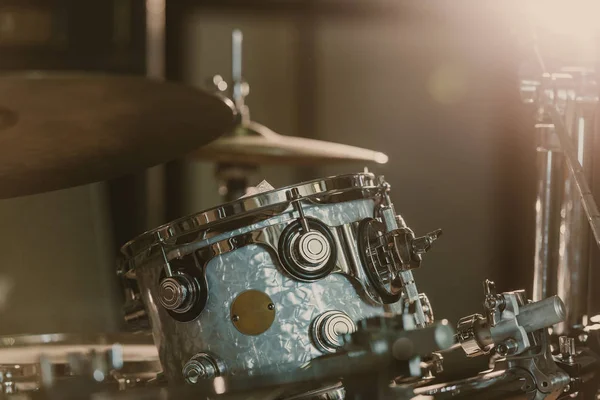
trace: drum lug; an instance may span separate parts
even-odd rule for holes
[[[196,384],[204,380],[211,379],[222,375],[225,371],[225,367],[223,363],[215,357],[207,353],[198,353],[191,358],[184,366],[182,370],[182,373],[187,384]]]
[[[299,217],[287,227],[281,235],[279,247],[279,255],[285,269],[298,280],[311,281],[323,278],[331,273],[336,263],[337,256],[333,238],[327,226],[314,219],[306,217],[301,203],[302,197],[296,187],[286,192],[286,196],[297,213]]]
[[[165,278],[160,281],[159,290],[159,302],[165,309],[179,313],[185,313],[194,305],[197,295],[197,285],[194,284],[193,279],[184,273],[178,273],[180,274]]]
[[[182,270],[173,270],[166,253],[165,248],[165,244],[159,232],[157,232],[158,241],[163,259],[163,275],[159,281],[158,292],[158,300],[162,307],[170,313],[170,315],[179,320],[183,317],[182,323],[196,318],[203,307],[198,304],[203,295],[202,290],[197,276],[188,269],[187,272]]]
[[[311,323],[310,333],[314,344],[322,353],[334,353],[343,346],[343,335],[354,333],[357,328],[353,320],[344,312],[336,310],[332,310],[321,314]]]
[[[278,245],[278,254],[283,268],[292,276],[298,280],[309,282],[318,280],[324,278],[330,274],[336,266],[337,260],[337,249],[335,246],[335,240],[329,228],[319,220],[305,217],[303,221],[296,220],[291,223],[285,228],[281,234]],[[309,231],[301,225],[305,223],[310,226]]]

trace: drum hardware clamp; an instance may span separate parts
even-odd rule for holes
[[[406,224],[402,217],[396,214],[394,207],[389,195],[392,186],[380,175],[379,180],[379,195],[381,199],[379,210],[380,219],[366,219],[361,222],[359,229],[360,242],[362,243],[361,258],[366,267],[367,276],[379,293],[384,303],[393,303],[399,300],[403,291],[407,302],[414,307],[414,316],[418,327],[423,327],[427,325],[427,318],[424,312],[419,293],[411,270],[420,267],[423,255],[442,234],[441,228],[416,239],[413,232]],[[391,287],[388,291],[384,284],[379,270],[387,270]],[[376,234],[377,243],[371,243],[371,233]]]
[[[419,293],[419,301],[422,307],[425,317],[425,325],[429,325],[436,321],[434,317],[433,309],[427,295],[424,293]],[[404,302],[404,313],[409,313],[414,314],[414,310],[411,309],[411,304],[405,297]]]
[[[558,296],[553,296],[540,301],[528,303],[523,290],[496,294],[494,281],[485,280],[484,284],[485,302],[484,300],[485,317],[480,314],[474,314],[460,319],[457,328],[457,339],[467,356],[472,357],[487,354],[495,347],[498,354],[503,357],[519,355],[527,350],[535,344],[530,337],[530,333],[551,326],[564,320],[565,316],[565,305]]]

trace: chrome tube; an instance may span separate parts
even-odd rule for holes
[[[536,130],[538,137],[537,157],[538,177],[538,187],[536,203],[536,226],[534,272],[532,297],[534,301],[539,301],[547,297],[557,294],[557,283],[556,279],[559,254],[559,242],[560,208],[562,201],[562,191],[560,187],[565,175],[563,155],[558,144],[554,131],[554,124],[536,124]]]
[[[577,98],[567,109],[566,118],[555,124],[559,137],[572,173],[567,176],[564,183],[561,213],[559,256],[557,274],[557,294],[567,303],[567,317],[564,323],[557,327],[557,333],[565,332],[568,328],[581,323],[582,317],[587,314],[588,294],[588,285],[590,262],[590,223],[594,229],[593,213],[589,214],[589,225],[587,211],[597,210],[595,202],[586,205],[586,187],[591,199],[591,195],[588,182],[590,181],[593,143],[593,124],[594,112],[593,107],[596,103]],[[553,121],[561,116],[553,113]],[[566,125],[559,126],[564,120]],[[566,149],[565,144],[569,145],[570,149]]]
[[[587,281],[590,277],[590,230],[593,235],[595,243],[600,247],[600,213],[590,188],[594,126],[594,118],[599,99],[594,71],[583,67],[565,68],[559,74],[548,71],[535,38],[532,49],[542,73],[540,81],[524,80],[521,87],[524,102],[537,103],[539,118],[552,124],[568,170],[560,189],[563,195],[560,213],[558,266],[555,274],[551,275],[550,269],[551,245],[543,241],[547,238],[543,229],[548,228],[552,217],[543,214],[551,209],[547,203],[540,203],[538,198],[538,225],[536,261],[534,277],[534,297],[542,295],[544,291],[548,292],[551,278],[557,285],[557,293],[567,305],[567,316],[565,322],[555,327],[555,332],[559,334],[582,322],[584,317],[588,312],[588,300],[589,294]],[[545,188],[545,184],[554,185],[546,181],[540,183],[539,193],[545,200],[543,189],[554,191],[555,187]]]
[[[145,4],[146,8],[146,76],[152,79],[161,80],[165,80],[165,34],[166,12],[166,0],[146,0]],[[162,164],[147,169],[145,173],[146,189],[146,229],[151,229],[165,222],[166,192],[166,175],[164,165]]]

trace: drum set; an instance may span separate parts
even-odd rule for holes
[[[116,269],[127,297],[123,312],[131,332],[83,336],[64,334],[0,337],[0,398],[21,399],[332,399],[526,398],[530,399],[597,398],[600,340],[593,330],[572,329],[558,336],[551,329],[566,319],[569,307],[557,295],[531,300],[524,290],[498,293],[493,281],[484,281],[483,313],[463,317],[453,328],[446,319],[436,320],[427,295],[419,291],[412,270],[417,269],[442,233],[441,229],[417,236],[393,206],[392,189],[383,177],[364,172],[317,179],[281,188],[265,184],[248,188],[247,172],[265,162],[303,163],[349,161],[385,163],[388,157],[381,153],[339,144],[282,136],[251,120],[244,99],[249,90],[241,75],[241,32],[234,33],[234,76],[232,99],[225,97],[226,84],[215,77],[216,93],[138,78],[84,75],[30,74],[0,77],[0,139],[10,151],[0,161],[0,195],[5,198],[58,189],[110,178],[194,152],[193,157],[218,162],[216,170],[224,188],[224,204],[151,229],[123,245]],[[444,360],[459,351],[465,360],[487,357],[489,369],[449,381]],[[61,111],[67,106],[82,112],[65,115]]]

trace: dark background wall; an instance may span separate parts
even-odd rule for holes
[[[501,9],[470,2],[322,1],[171,1],[167,2],[167,78],[200,86],[216,72],[230,79],[231,30],[238,27],[244,31],[244,74],[252,87],[248,101],[253,119],[282,134],[311,137],[381,150],[391,156],[389,164],[371,169],[386,176],[393,188],[392,195],[397,209],[418,235],[439,227],[445,232],[416,275],[420,289],[428,293],[438,316],[454,320],[481,309],[483,278],[496,278],[501,289],[530,288],[533,253],[535,150],[530,118],[519,102],[517,72],[523,54]],[[145,177],[141,174],[100,185],[100,192],[92,186],[0,202],[0,254],[4,255],[0,276],[11,289],[0,304],[3,333],[117,329],[120,295],[113,280],[116,247],[146,228]],[[47,51],[50,56],[36,58],[40,50],[28,46],[29,56],[17,68],[73,68],[144,74],[143,1],[130,1],[132,42],[125,49],[114,43],[113,21],[122,2],[85,2],[89,11],[79,10],[75,2],[57,2],[53,6],[73,9],[72,24],[89,30],[89,47],[82,33],[72,42],[75,50]],[[180,161],[166,165],[165,220],[201,210],[220,203],[211,163]],[[253,183],[266,179],[276,186],[296,183],[306,179],[362,170],[363,164],[296,169],[276,167],[261,168]],[[0,55],[12,54],[0,47]]]

